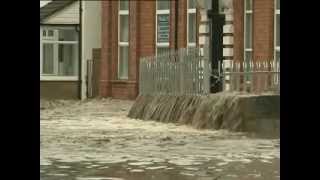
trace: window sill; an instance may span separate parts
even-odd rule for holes
[[[80,79],[76,76],[40,76],[40,81],[77,81]]]

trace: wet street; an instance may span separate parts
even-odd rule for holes
[[[40,174],[41,180],[166,180],[280,180],[280,139],[264,139],[241,133],[232,133],[225,131],[199,130],[183,125],[168,124],[151,121],[145,121],[127,118],[126,116],[133,102],[107,99],[91,100],[81,102],[77,101],[41,102],[40,113],[41,113],[40,130]]]

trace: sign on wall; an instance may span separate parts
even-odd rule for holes
[[[169,15],[158,15],[157,38],[157,42],[169,42]]]

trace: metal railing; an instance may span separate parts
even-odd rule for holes
[[[203,57],[201,53],[200,48],[183,48],[176,51],[172,51],[165,52],[157,56],[145,57],[140,59],[139,86],[139,95],[154,94],[172,94],[176,95],[187,94],[200,95],[209,93],[209,83],[210,69],[211,65],[208,58]]]
[[[223,90],[231,92],[247,92],[257,94],[271,92],[276,94],[280,93],[280,61],[267,61],[245,62],[230,61],[228,62],[224,62],[222,68],[223,66]]]

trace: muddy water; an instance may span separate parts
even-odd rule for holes
[[[249,136],[245,134],[222,131],[196,130],[187,126],[178,126],[174,124],[168,124],[130,119],[125,116],[133,102],[129,101],[118,101],[110,100],[93,100],[81,103],[72,101],[57,106],[43,107],[41,111],[40,168],[40,175],[43,180],[63,179],[94,180],[114,179],[143,180],[153,179],[157,180],[182,179],[197,179],[201,180],[224,179],[266,179],[271,180],[280,178],[279,166],[280,156],[279,139],[264,139]]]

